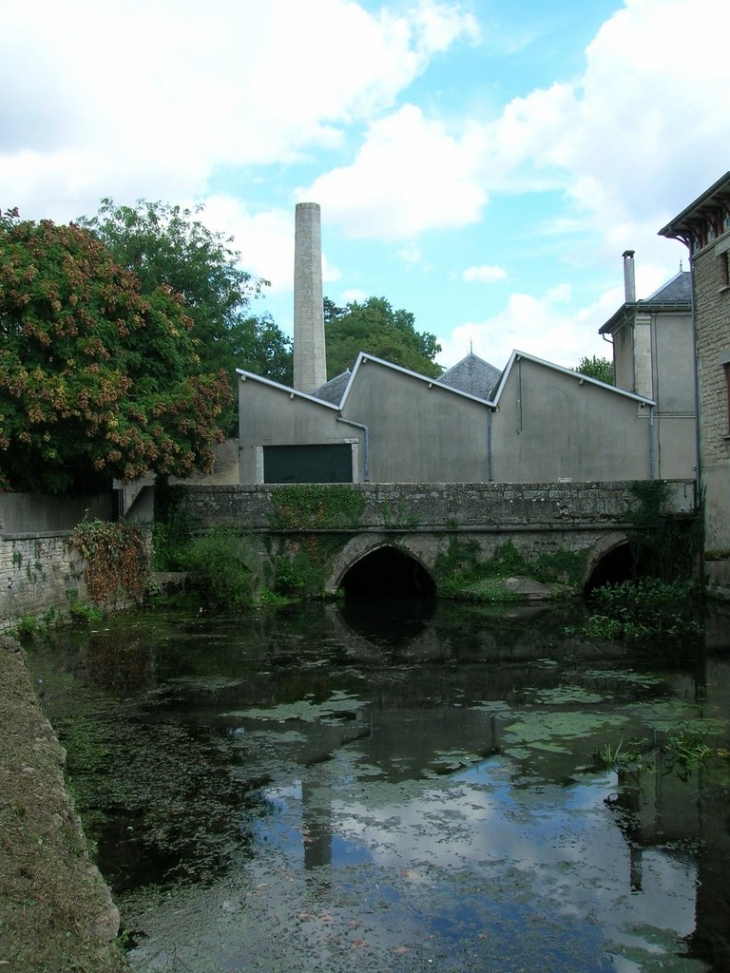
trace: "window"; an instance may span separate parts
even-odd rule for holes
[[[723,367],[725,383],[726,415],[726,435],[730,435],[730,361],[724,363]]]

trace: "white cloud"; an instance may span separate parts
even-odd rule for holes
[[[483,184],[489,188],[530,189],[561,188],[585,223],[602,236],[608,248],[623,248],[642,238],[651,238],[651,260],[661,252],[656,230],[727,169],[720,147],[730,144],[730,61],[726,56],[726,39],[730,24],[730,6],[722,0],[625,0],[625,6],[606,21],[586,50],[586,67],[583,77],[573,84],[558,83],[509,102],[499,119],[484,129],[482,148]]]
[[[461,37],[474,37],[475,22],[455,4],[425,0],[400,14],[385,9],[373,15],[351,0],[273,0],[255,5],[225,0],[128,0],[123,5],[107,0],[67,0],[62,5],[52,0],[10,0],[0,7],[0,30],[7,40],[0,65],[0,182],[29,217],[64,214],[64,219],[94,210],[101,195],[176,199],[203,195],[215,167],[279,164],[297,159],[304,151],[338,144],[344,126],[390,108],[400,92],[425,70],[430,58]]]
[[[623,302],[622,291],[616,288],[606,292],[593,306],[580,310],[571,305],[571,288],[565,284],[558,284],[539,297],[521,293],[513,293],[502,311],[486,320],[466,322],[454,328],[450,335],[438,337],[443,349],[437,360],[447,368],[466,356],[471,346],[476,354],[498,368],[504,368],[513,350],[520,350],[565,367],[575,367],[582,357],[595,355],[612,359],[612,349],[596,332]]]
[[[506,279],[507,273],[504,269],[498,266],[490,265],[482,265],[469,267],[463,272],[462,277],[465,282],[473,282],[492,283]]]
[[[428,230],[462,226],[477,221],[486,202],[486,194],[475,178],[469,132],[458,138],[450,134],[440,122],[426,119],[421,109],[410,104],[371,124],[365,141],[352,165],[334,169],[314,181],[304,194],[326,205],[329,219],[342,225],[349,236],[377,238],[383,240],[409,239]]]

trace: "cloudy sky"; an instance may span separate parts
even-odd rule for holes
[[[415,313],[417,330],[436,333],[443,347],[439,362],[448,367],[472,349],[501,369],[513,347],[570,367],[584,355],[611,355],[596,331],[623,301],[622,251],[635,249],[638,297],[646,297],[688,263],[684,247],[656,236],[659,229],[730,168],[730,4],[723,0],[259,0],[5,0],[0,7],[0,208],[19,206],[22,217],[64,222],[95,213],[104,195],[129,204],[141,198],[184,204],[204,202],[203,222],[232,234],[246,268],[272,282],[257,310],[270,312],[283,330],[291,331],[294,205],[302,199],[321,204],[326,294],[339,304],[374,294]]]

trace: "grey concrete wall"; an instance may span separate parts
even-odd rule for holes
[[[370,452],[370,480],[379,483],[472,482],[489,479],[487,459],[487,428],[489,407],[436,384],[381,365],[370,359],[360,370],[346,401],[342,416],[367,424],[369,430]]]
[[[112,493],[87,497],[72,498],[35,494],[8,493],[0,495],[0,536],[30,532],[38,533],[67,530],[71,529],[84,519],[110,519],[112,514]]]
[[[638,401],[586,382],[581,385],[579,377],[550,368],[528,359],[522,359],[512,370],[499,401],[500,407],[493,424],[493,479],[498,482],[558,481],[565,478],[577,481],[595,480],[599,481],[644,479],[650,477],[650,425],[648,409],[641,410]]]
[[[263,483],[263,471],[261,463],[261,447],[269,445],[302,445],[344,443],[354,440],[359,445],[363,434],[351,426],[338,422],[336,410],[324,404],[296,394],[280,386],[247,380],[239,382],[239,403],[240,417],[239,442],[240,482],[245,483]],[[359,461],[358,478],[363,478],[362,460]]]

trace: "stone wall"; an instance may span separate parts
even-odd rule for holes
[[[34,533],[4,537],[0,543],[0,631],[12,627],[24,614],[39,618],[51,610],[66,611],[72,601],[86,602],[87,598],[86,586],[83,579],[84,562],[70,548],[68,542],[70,531],[45,533]]]
[[[730,357],[730,290],[724,276],[723,261],[727,267],[728,253],[716,254],[712,245],[695,256],[694,270],[695,276],[697,336],[697,358],[699,403],[701,419],[701,445],[703,462],[712,465],[719,461],[730,465],[730,445],[727,389],[723,365]]]
[[[66,611],[72,601],[86,602],[87,598],[86,586],[83,579],[84,561],[69,547],[68,540],[74,527],[85,519],[110,519],[112,515],[112,493],[89,497],[69,498],[12,493],[0,496],[0,631],[12,627],[24,615],[40,618],[49,611]]]
[[[399,528],[413,530],[468,528],[552,527],[599,525],[606,526],[618,524],[636,502],[630,482],[521,484],[497,483],[471,484],[377,484],[337,485],[336,490],[354,490],[365,495],[365,508],[357,529]],[[273,485],[241,485],[232,487],[191,486],[185,493],[182,505],[200,531],[226,525],[251,531],[270,531],[276,510],[275,495],[290,488]],[[667,512],[688,513],[695,509],[694,480],[669,482],[670,494]],[[308,526],[314,530],[318,527],[317,505],[314,501]],[[315,499],[319,490],[326,491],[327,487],[304,487]]]
[[[705,499],[705,548],[710,558],[704,564],[710,592],[717,596],[730,599],[730,421],[730,404],[726,368],[730,367],[730,289],[727,276],[729,254],[727,250],[718,252],[714,243],[694,254],[694,273],[700,450],[700,478]]]

